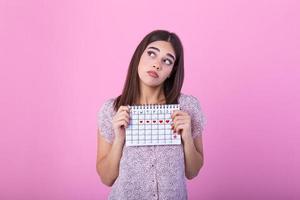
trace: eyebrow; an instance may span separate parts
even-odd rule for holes
[[[173,54],[167,53],[167,55],[171,57],[171,59],[172,57],[174,61],[175,60],[175,56],[171,55]],[[158,48],[154,47],[153,48],[152,46],[147,49],[154,49],[160,52],[160,50]]]

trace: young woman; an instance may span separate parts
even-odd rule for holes
[[[98,112],[98,145],[96,169],[103,183],[108,186],[112,186],[112,190],[108,199],[117,200],[136,199],[140,200],[145,199],[166,199],[175,200],[187,199],[187,192],[185,178],[190,179],[194,178],[198,173],[203,164],[203,158],[202,135],[205,119],[200,106],[198,99],[191,95],[186,95],[181,92],[184,76],[184,65],[183,48],[180,40],[176,34],[161,30],[155,30],[145,36],[138,46],[134,53],[130,63],[124,88],[121,95],[116,98],[108,99],[101,107]],[[182,145],[132,146],[125,146],[125,129],[128,125],[129,121],[129,109],[128,105],[151,104],[180,104],[181,110],[172,113],[173,125],[173,131],[181,135]]]

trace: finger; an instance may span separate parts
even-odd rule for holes
[[[183,111],[179,110],[176,110],[172,112],[171,117],[172,119],[177,116],[186,115],[187,115],[187,113]]]
[[[126,111],[118,111],[113,117],[113,119],[116,119],[121,118],[119,117],[123,115],[123,113],[127,113],[129,115]]]
[[[120,106],[118,110],[118,112],[120,112],[125,111],[129,113],[129,107],[127,106]]]
[[[177,125],[181,123],[187,123],[188,121],[188,119],[187,118],[183,118],[179,119],[178,118],[174,120],[173,123],[175,125]]]
[[[180,122],[176,122],[174,125],[174,129],[176,129],[178,126],[183,124],[183,125],[187,123],[184,121],[178,121]]]
[[[173,131],[179,131],[177,130],[178,128],[178,127],[183,125],[184,126],[185,125],[185,121],[181,121],[179,122],[178,122],[175,124],[174,125],[172,128]]]
[[[178,122],[176,121],[184,120],[188,117],[184,116],[175,116],[173,120],[174,123]]]
[[[128,126],[128,122],[127,124],[126,120],[121,120],[117,122],[117,126],[120,127],[124,126],[126,129]]]
[[[184,124],[179,124],[181,125],[178,125],[176,129],[175,128],[175,132],[178,134],[181,134],[181,130],[185,129],[184,128]]]
[[[129,115],[131,113],[129,111],[125,110],[121,110],[117,112],[117,114],[121,114],[125,113]]]
[[[130,118],[130,114],[125,111],[121,111],[123,112],[118,113],[113,117],[117,119],[118,119],[126,117],[126,118]]]
[[[124,120],[128,123],[129,123],[129,117],[125,116],[120,116],[120,117],[116,119],[116,122]]]
[[[177,127],[181,124],[183,124],[188,127],[189,126],[191,126],[191,122],[190,121],[185,119],[186,120],[181,120],[176,122],[175,125],[175,127]]]
[[[125,112],[119,113],[117,113],[113,118],[113,120],[117,121],[118,120],[124,118],[130,119],[128,118],[130,118],[130,115],[124,111]]]
[[[120,118],[125,117],[129,118],[130,116],[127,112],[123,111],[123,112],[118,114],[118,117],[122,117]]]
[[[126,118],[125,117],[129,118],[129,116],[125,113],[119,113],[115,114],[115,116],[113,117],[113,121],[116,121],[122,118]]]

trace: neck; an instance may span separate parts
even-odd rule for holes
[[[141,84],[140,85],[140,95],[137,100],[138,104],[163,104],[167,101],[165,101],[165,97],[162,85],[155,87],[151,87]]]

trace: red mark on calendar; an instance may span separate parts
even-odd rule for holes
[[[147,123],[145,124],[150,124],[152,121],[152,124],[155,124],[159,122],[161,124],[163,124],[165,122],[167,124],[171,123],[171,121],[169,120],[157,120],[159,121],[155,120],[150,121],[152,120],[140,120],[139,123],[142,124]]]

